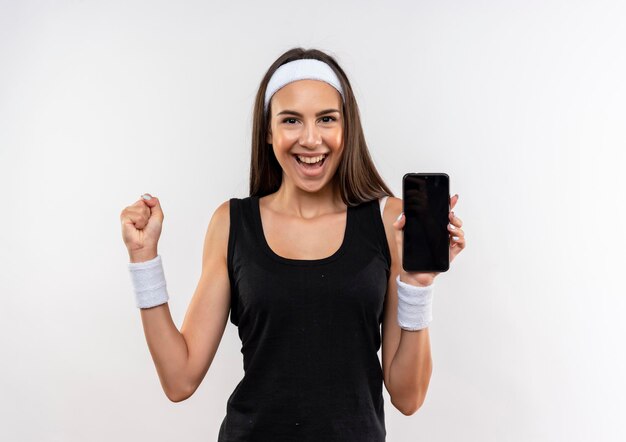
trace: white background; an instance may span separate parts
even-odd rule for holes
[[[253,100],[262,75],[279,55],[293,46],[322,49],[337,58],[355,89],[372,158],[396,196],[401,196],[401,179],[405,172],[447,172],[451,178],[451,193],[461,195],[455,212],[463,221],[468,247],[437,280],[431,335],[434,369],[426,403],[409,418],[394,409],[384,391],[388,441],[625,441],[626,381],[624,259],[624,171],[626,140],[626,3],[619,1],[438,1],[196,2],[59,0],[55,1],[0,1],[0,439],[4,441],[216,441],[228,397],[243,374],[239,337],[230,321],[213,364],[198,391],[187,401],[172,404],[161,390],[133,297],[119,218],[120,211],[147,191],[160,198],[166,217],[160,244],[175,323],[179,328],[199,278],[203,241],[209,219],[219,204],[231,197],[247,197]]]

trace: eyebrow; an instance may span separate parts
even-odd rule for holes
[[[284,110],[276,114],[276,116],[283,114],[292,114],[300,117],[304,116],[300,113],[292,110]],[[336,109],[327,109],[316,113],[316,116],[318,116],[329,113],[335,112],[339,113],[340,111]]]

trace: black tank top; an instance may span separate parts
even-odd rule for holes
[[[228,245],[228,270],[231,287],[230,321],[237,326],[242,345],[244,376],[227,401],[226,414],[219,431],[218,442],[257,442],[306,441],[385,442],[386,433],[382,390],[383,378],[378,352],[381,344],[381,324],[391,260],[378,202],[374,200],[348,208],[346,227],[342,244],[331,256],[313,260],[294,260],[277,255],[269,246],[263,233],[258,196],[230,199],[231,224]]]

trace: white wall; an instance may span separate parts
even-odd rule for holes
[[[238,330],[229,323],[215,361],[197,393],[184,403],[170,403],[162,392],[134,304],[118,213],[146,191],[160,197],[166,217],[159,250],[164,262],[174,319],[179,328],[200,274],[202,244],[209,219],[218,205],[232,196],[247,197],[252,104],[260,78],[276,57],[293,46],[316,47],[336,56],[354,86],[372,156],[390,186],[399,197],[403,173],[440,170],[451,175],[451,191],[461,196],[455,211],[464,223],[468,247],[438,279],[431,330],[434,371],[425,405],[408,418],[393,408],[385,391],[388,441],[625,441],[622,413],[626,410],[624,292],[624,183],[626,136],[626,3],[619,1],[512,1],[302,2],[26,1],[0,1],[0,349],[0,440],[7,441],[216,440],[228,397],[243,374]]]

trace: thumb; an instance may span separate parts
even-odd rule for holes
[[[404,212],[401,212],[400,214],[394,222],[393,225],[397,230],[402,230],[405,224],[406,220],[405,215],[404,217]]]
[[[142,198],[145,203],[150,209],[151,213],[151,217],[154,216],[160,220],[163,220],[164,217],[160,202],[158,198],[147,193],[142,195]]]

